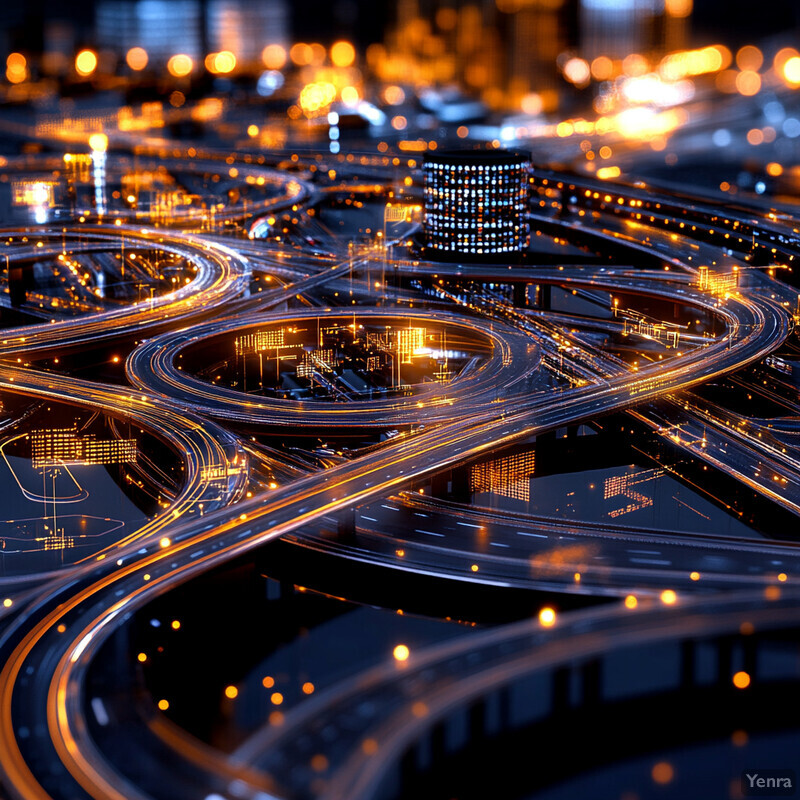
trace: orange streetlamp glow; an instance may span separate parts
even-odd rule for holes
[[[75,60],[75,67],[78,74],[85,77],[90,75],[96,70],[98,62],[96,54],[92,51],[87,49],[88,50],[83,50],[78,53]]]
[[[745,689],[750,686],[751,681],[751,677],[746,671],[740,671],[735,673],[732,679],[734,686],[739,689]]]
[[[6,62],[6,77],[9,82],[15,84],[20,83],[26,80],[28,76],[27,63],[26,58],[20,53],[14,52],[8,55]]]
[[[658,784],[663,785],[670,783],[674,777],[674,770],[671,764],[667,762],[659,762],[652,767],[651,776],[654,782]]]
[[[406,662],[410,655],[410,651],[408,647],[404,644],[398,644],[393,651],[393,656],[397,662]]]
[[[787,82],[794,85],[800,84],[800,57],[795,56],[788,59],[783,66],[783,74]]]
[[[556,621],[556,613],[554,609],[550,607],[543,607],[539,613],[539,622],[544,627],[552,627]]]
[[[126,55],[126,62],[130,69],[137,71],[141,71],[147,66],[149,59],[147,52],[143,47],[134,47],[129,49]]]
[[[233,685],[228,685],[225,690],[225,696],[229,699],[234,699],[238,696],[239,692],[237,687]]]
[[[278,70],[285,66],[287,59],[287,54],[285,49],[279,44],[270,44],[264,48],[261,55],[263,63],[267,69]]]
[[[108,137],[102,133],[91,134],[88,142],[91,149],[96,152],[105,152],[108,147]]]
[[[677,596],[675,592],[671,589],[663,590],[660,596],[661,601],[666,605],[671,605],[675,604],[677,600]]]
[[[349,67],[354,63],[356,54],[353,45],[346,41],[338,41],[331,47],[330,54],[331,62],[337,67]]]
[[[214,54],[213,63],[214,69],[211,71],[221,74],[229,74],[235,69],[237,62],[235,55],[230,51],[221,51],[221,52]]]
[[[289,52],[289,56],[294,64],[298,66],[305,66],[311,63],[313,56],[312,48],[307,43],[296,43],[291,48]]]
[[[187,54],[175,54],[167,61],[167,68],[170,74],[176,77],[184,77],[190,74],[194,66],[192,59]]]

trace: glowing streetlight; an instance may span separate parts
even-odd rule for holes
[[[91,50],[86,49],[79,52],[75,59],[75,68],[77,73],[83,77],[87,77],[94,73],[98,64],[98,60],[96,54]]]

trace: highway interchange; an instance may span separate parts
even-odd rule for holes
[[[761,593],[796,579],[800,554],[791,536],[752,538],[513,514],[457,504],[418,493],[436,475],[565,428],[619,418],[646,427],[699,464],[712,467],[794,516],[800,513],[800,464],[793,438],[800,397],[765,361],[776,352],[794,352],[798,294],[787,268],[800,252],[800,235],[787,218],[753,208],[719,211],[702,200],[577,175],[533,169],[529,221],[535,237],[583,248],[586,263],[528,263],[521,265],[427,263],[404,244],[417,232],[413,224],[355,254],[346,239],[318,223],[317,209],[332,196],[353,197],[353,182],[363,175],[370,193],[393,186],[395,167],[373,157],[347,172],[347,162],[327,155],[342,184],[317,186],[307,174],[237,161],[240,178],[264,179],[275,191],[260,204],[227,209],[230,221],[252,220],[260,239],[199,230],[187,213],[160,228],[122,209],[110,219],[7,228],[0,238],[11,261],[71,254],[86,248],[158,250],[191,266],[180,288],[115,309],[6,329],[0,342],[0,387],[5,392],[88,407],[144,428],[180,455],[184,470],[179,494],[144,526],[92,557],[51,574],[5,584],[0,646],[0,773],[8,796],[28,800],[91,797],[101,800],[191,797],[260,798],[290,796],[369,797],[413,732],[407,704],[391,703],[400,684],[392,663],[365,678],[386,709],[371,722],[380,757],[365,761],[358,742],[345,739],[317,785],[285,765],[314,753],[317,744],[297,735],[313,714],[348,715],[353,684],[315,699],[237,753],[206,758],[179,738],[159,737],[153,728],[131,729],[132,746],[170,763],[137,784],[94,740],[87,675],[98,650],[136,611],[181,583],[278,539],[364,565],[497,588],[531,588],[641,600],[642,621],[631,610],[600,613],[595,631],[614,626],[620,640],[654,629],[683,629],[694,613],[709,628],[731,626],[745,611],[716,593],[735,587]],[[477,367],[445,384],[425,384],[406,396],[342,403],[282,400],[213,385],[179,369],[181,351],[216,338],[300,321],[345,320],[355,313],[360,321],[409,325],[427,320],[480,341],[488,354]],[[600,306],[615,297],[704,318],[706,334],[681,330],[681,351],[631,331],[637,363],[597,346],[598,334],[622,343],[618,312],[569,313],[528,302],[534,287],[552,287]],[[281,427],[338,433],[392,430],[398,433],[360,451],[357,447],[320,468],[291,469],[278,489],[267,489],[255,477],[267,456],[248,446],[247,433],[262,427],[279,440]],[[700,387],[727,378],[749,385],[755,373],[787,419],[755,421],[714,405]],[[502,639],[526,648],[570,637],[569,625],[545,632],[529,623],[486,635],[487,668],[533,670],[548,660],[544,649],[535,665],[495,646]],[[51,359],[114,345],[125,370],[115,384],[60,370]],[[431,713],[479,690],[458,680],[440,697],[434,684],[419,693]],[[355,507],[356,541],[322,536],[319,531]],[[701,284],[701,264],[717,275],[739,273],[738,287],[715,290]],[[428,654],[414,669],[438,663],[451,679],[461,668],[449,650]],[[228,158],[194,163],[188,171],[231,173]],[[271,276],[279,286],[254,294],[254,276]],[[664,591],[673,591],[689,611],[665,609]],[[796,622],[796,604],[781,600],[782,615]],[[420,178],[416,167],[409,167],[411,201]],[[23,173],[33,168],[27,160],[7,167]],[[269,217],[292,221],[281,233]],[[474,644],[453,646],[464,659]],[[177,172],[184,159],[164,162]]]

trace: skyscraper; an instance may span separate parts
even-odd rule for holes
[[[478,260],[521,255],[528,243],[528,231],[525,219],[530,154],[520,151],[492,150],[434,151],[427,156],[423,165],[425,183],[424,198],[426,251],[430,257],[447,259],[462,258]]]

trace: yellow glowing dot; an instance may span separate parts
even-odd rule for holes
[[[282,704],[283,700],[283,695],[279,692],[275,692],[271,695],[270,699],[273,705],[278,705]]]
[[[470,568],[472,572],[476,572],[479,571],[479,566],[476,564],[472,564]]]
[[[304,694],[308,695],[312,694],[315,690],[315,685],[311,682],[305,682],[302,687],[302,690]]]
[[[267,69],[276,70],[280,69],[285,65],[287,58],[287,54],[284,48],[278,44],[270,44],[263,49],[261,54],[262,60]]]
[[[97,67],[97,56],[93,51],[86,49],[88,50],[83,50],[78,53],[75,60],[75,67],[78,74],[85,77],[91,75]]]
[[[787,577],[788,577],[786,573],[779,573],[777,577],[780,582],[784,582],[787,581]]]
[[[59,624],[57,627],[57,632],[60,633],[64,633],[66,630],[66,626],[63,624]]]
[[[352,44],[346,41],[338,41],[330,48],[330,55],[331,61],[335,66],[344,68],[352,65],[355,60],[356,53]]]
[[[213,55],[213,70],[210,71],[222,74],[229,74],[235,69],[237,62],[235,55],[230,51],[222,51]]]
[[[660,598],[662,602],[666,605],[671,605],[675,604],[677,600],[677,596],[674,590],[668,589],[661,592]]]
[[[556,621],[556,613],[554,609],[550,607],[545,607],[540,610],[538,617],[540,624],[545,627],[552,627]]]
[[[652,779],[655,783],[663,785],[670,783],[674,777],[674,770],[671,764],[667,762],[659,762],[652,767],[651,774]]]
[[[341,91],[340,95],[343,103],[348,106],[354,106],[359,102],[360,96],[357,88],[353,86],[345,86]]]
[[[146,662],[147,658],[147,654],[142,652],[138,654],[137,658],[140,663],[142,663]]]
[[[787,60],[783,67],[783,73],[786,81],[792,84],[800,84],[800,56],[794,56]]]
[[[165,711],[169,709],[169,702],[165,699],[161,699],[158,703],[158,707],[161,711]]]
[[[693,581],[698,581],[700,578],[700,573],[696,571],[692,571],[690,574],[690,579]]]
[[[171,56],[167,63],[167,68],[170,74],[176,77],[184,77],[190,74],[194,66],[192,59],[187,54],[178,54]]]
[[[393,656],[397,662],[404,662],[408,659],[410,655],[410,651],[408,647],[404,644],[398,644],[393,651]]]
[[[108,147],[108,137],[102,133],[97,133],[90,136],[88,142],[90,148],[94,151],[101,152],[105,152]]]
[[[405,556],[405,551],[402,549],[397,549],[396,551],[396,555],[401,558]]]
[[[273,688],[275,681],[271,676],[265,676],[262,680],[262,685],[266,688]]]
[[[126,61],[128,65],[132,70],[137,71],[143,70],[147,66],[149,58],[146,49],[139,47],[134,47],[129,49],[126,55]]]
[[[577,573],[574,573],[574,581],[576,582],[580,582],[581,580],[581,575],[579,572],[575,572]]]
[[[234,699],[238,697],[239,691],[237,687],[233,685],[230,685],[225,688],[225,696],[229,699]]]
[[[172,630],[176,630],[180,629],[181,625],[180,621],[178,620],[173,620],[171,624]]]
[[[13,600],[9,598],[5,598],[3,601],[3,605],[6,609],[7,608],[11,607],[13,604]]]
[[[780,163],[774,162],[770,162],[767,166],[766,170],[769,175],[773,177],[777,177],[783,174],[783,167]]]
[[[745,689],[750,686],[751,681],[751,677],[747,672],[743,671],[739,671],[733,675],[732,681],[735,687],[739,689]]]
[[[168,548],[170,546],[171,542],[169,538],[165,537],[163,537],[162,539],[161,537],[159,544],[162,549]]]
[[[254,124],[250,124],[247,129],[248,136],[253,137],[258,136],[259,132],[259,127]]]
[[[638,603],[636,596],[632,595],[628,595],[625,599],[624,603],[627,609],[633,609],[637,607]]]
[[[143,575],[143,579],[144,581],[148,581],[151,579],[151,575],[148,573],[147,573]]]
[[[600,167],[596,173],[598,178],[605,180],[618,177],[621,173],[620,167],[616,166]]]

